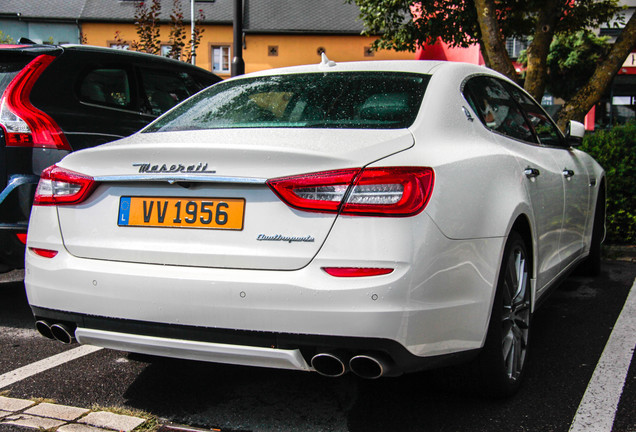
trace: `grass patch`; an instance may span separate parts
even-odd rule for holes
[[[38,404],[42,403],[57,404],[57,403],[58,402],[53,399],[47,398],[38,397],[36,398],[32,398],[28,399]]]

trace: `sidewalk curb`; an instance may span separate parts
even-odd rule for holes
[[[45,402],[37,402],[29,400],[0,396],[0,424],[13,425],[36,429],[45,429],[49,431],[70,432],[97,432],[112,431],[129,432],[148,422],[148,419],[129,415],[117,414],[107,411],[100,410],[94,411],[87,408],[80,408]]]

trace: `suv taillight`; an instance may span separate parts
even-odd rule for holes
[[[46,148],[53,148],[63,150],[71,150],[70,146],[59,126],[50,116],[33,106],[30,101],[30,93],[35,83],[45,69],[56,57],[49,55],[40,55],[33,60],[17,74],[7,87],[0,101],[0,125],[5,129],[5,136],[6,146],[12,146]]]
[[[78,204],[87,199],[95,188],[96,184],[93,178],[85,175],[61,168],[55,165],[53,165],[42,172],[35,194],[33,205],[65,205]]]
[[[306,211],[333,213],[340,212],[341,214],[363,216],[412,216],[421,212],[429,201],[433,189],[434,173],[431,168],[415,167],[386,167],[384,168],[357,168],[322,172],[268,180],[267,184],[285,203],[294,208]]]

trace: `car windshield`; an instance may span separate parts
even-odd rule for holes
[[[247,78],[219,83],[191,98],[150,125],[142,132],[155,132],[210,129],[245,128],[323,128],[388,129],[405,128],[414,123],[430,76],[420,74],[385,72],[355,72],[339,73],[331,72],[282,75]]]

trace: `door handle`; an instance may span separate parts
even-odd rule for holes
[[[524,174],[529,178],[534,178],[540,175],[540,171],[538,169],[529,167],[524,170]]]
[[[575,172],[573,170],[565,169],[563,171],[563,175],[565,178],[569,178],[575,175]]]

